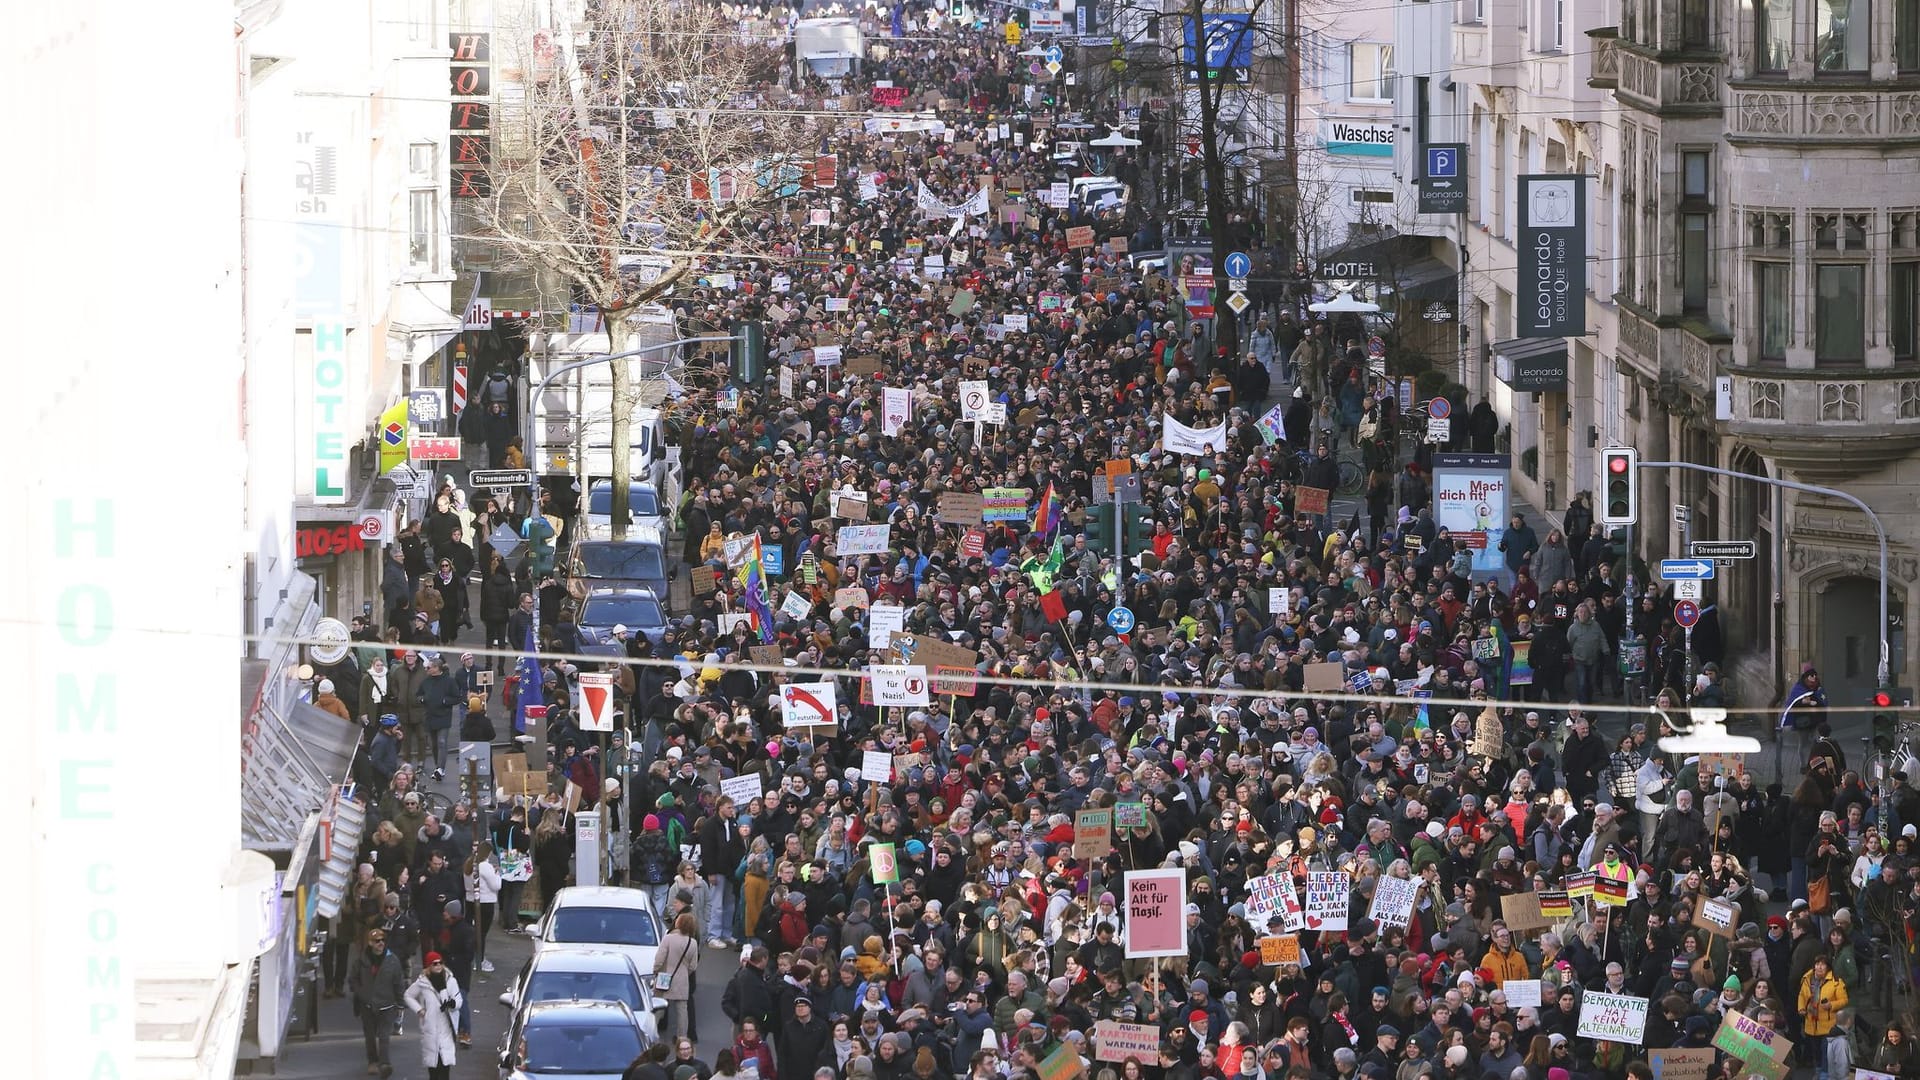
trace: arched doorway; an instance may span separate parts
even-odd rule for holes
[[[1820,587],[1818,605],[1819,645],[1817,664],[1831,705],[1864,704],[1875,687],[1879,657],[1878,582],[1866,576],[1848,575],[1831,579]]]
[[[1756,480],[1730,479],[1726,539],[1752,539],[1756,546],[1756,559],[1739,561],[1722,573],[1718,596],[1728,610],[1720,623],[1729,637],[1729,652],[1762,652],[1772,647],[1775,618],[1773,612],[1772,487]],[[1729,466],[1735,472],[1764,479],[1770,476],[1765,460],[1744,445],[1732,453]]]

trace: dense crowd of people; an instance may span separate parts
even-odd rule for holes
[[[762,1080],[930,1080],[935,1076],[1198,1080],[1388,1077],[1398,1080],[1650,1080],[1667,1050],[1708,1052],[1707,1076],[1773,1075],[1795,1063],[1837,1080],[1858,1068],[1920,1076],[1903,1024],[1867,1022],[1897,1008],[1920,885],[1914,790],[1877,803],[1811,708],[1785,786],[1760,786],[1743,761],[1667,754],[1661,714],[1601,708],[1643,670],[1660,709],[1722,701],[1717,664],[1689,674],[1666,595],[1627,593],[1625,567],[1582,496],[1557,524],[1511,523],[1497,573],[1474,570],[1475,541],[1435,524],[1426,470],[1395,448],[1402,401],[1358,346],[1365,328],[1318,319],[1285,296],[1260,307],[1232,351],[1217,348],[1173,272],[1136,268],[1121,241],[1153,237],[1141,198],[1152,181],[1123,159],[1137,198],[1122,209],[1044,203],[1064,110],[1036,105],[1024,63],[996,25],[878,44],[856,78],[764,90],[767,103],[814,105],[885,82],[928,99],[906,122],[822,127],[836,164],[826,232],[770,215],[733,239],[778,258],[714,267],[684,294],[681,315],[696,332],[754,319],[771,328],[768,377],[674,413],[684,475],[682,559],[713,574],[657,642],[631,634],[617,671],[623,734],[606,762],[566,705],[582,665],[558,658],[540,666],[556,783],[544,798],[503,797],[493,821],[429,819],[407,795],[416,772],[443,764],[445,733],[532,689],[432,655],[448,620],[478,611],[490,640],[516,643],[534,604],[553,654],[580,653],[572,597],[545,554],[512,562],[460,541],[506,516],[452,493],[399,556],[387,662],[371,623],[355,631],[374,651],[340,708],[374,731],[365,784],[379,796],[345,940],[383,939],[332,968],[386,1010],[426,949],[465,985],[496,913],[510,927],[566,882],[572,851],[561,779],[616,815],[615,874],[651,894],[674,953],[737,947],[742,965],[719,999],[737,1034],[707,1071]],[[1177,955],[1132,954],[1127,873],[1172,868],[1183,875]],[[958,651],[967,658],[923,707],[876,707],[863,669]],[[1119,557],[1087,536],[1111,476],[1133,474],[1152,533]],[[1343,931],[1250,914],[1257,889],[1303,896],[1314,874],[1341,874]],[[627,1074],[647,1080],[687,1080],[689,986],[664,1040]],[[837,688],[831,728],[787,726],[780,686],[826,679]],[[1367,476],[1350,514],[1302,508],[1346,459]],[[841,555],[835,548],[845,525],[887,526],[884,554]],[[960,383],[981,380],[1004,423],[963,418]],[[1619,663],[1630,618],[1651,641],[1645,669]],[[1128,1057],[1100,1047],[1103,1021],[1147,1040]],[[987,488],[1021,492],[1012,520],[981,514]],[[724,360],[693,357],[687,386],[724,383]],[[442,607],[410,631],[423,576]],[[723,796],[722,781],[758,775],[759,798]],[[1114,810],[1097,836],[1079,828],[1086,810]],[[477,561],[485,577],[476,606],[461,584]],[[1598,1036],[1600,1002],[1628,1016]],[[987,184],[985,212],[951,213]]]

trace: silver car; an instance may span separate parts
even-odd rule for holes
[[[585,946],[551,945],[528,961],[498,1001],[514,1011],[508,1027],[516,1026],[521,1014],[531,1005],[547,1001],[582,1001],[609,1000],[622,1002],[634,1013],[647,1046],[658,1040],[659,1027],[667,1003],[654,997],[649,980],[624,952]]]
[[[573,1080],[620,1080],[628,1066],[646,1049],[635,1016],[625,1004],[617,1001],[549,1001],[534,1003],[515,1017],[507,1032],[499,1060],[501,1080],[533,1080],[540,1077],[564,1077]]]

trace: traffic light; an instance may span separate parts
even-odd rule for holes
[[[961,20],[964,16],[964,0],[950,0],[950,17],[956,20]]]
[[[1600,521],[1603,526],[1631,526],[1637,523],[1638,490],[1637,485],[1637,450],[1625,447],[1609,447],[1603,451],[1603,499],[1600,511]]]
[[[1912,699],[1912,689],[1881,685],[1872,694],[1868,702],[1874,711],[1871,716],[1871,732],[1873,744],[1877,751],[1891,752],[1898,743],[1899,710],[1910,706]]]
[[[735,322],[730,329],[729,359],[730,379],[741,387],[756,387],[765,376],[767,351],[764,325],[756,321]]]

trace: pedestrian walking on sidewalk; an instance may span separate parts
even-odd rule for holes
[[[394,1016],[400,1006],[404,991],[403,961],[388,948],[386,931],[375,928],[367,934],[364,948],[354,964],[348,982],[354,1008],[362,1023],[368,1075],[391,1076],[390,1046]]]
[[[421,1034],[421,1056],[430,1080],[448,1080],[456,1057],[456,1021],[465,1001],[460,985],[436,951],[426,955],[426,967],[405,993],[405,1002],[417,1015]],[[390,1064],[380,1074],[384,1076],[392,1072]]]

